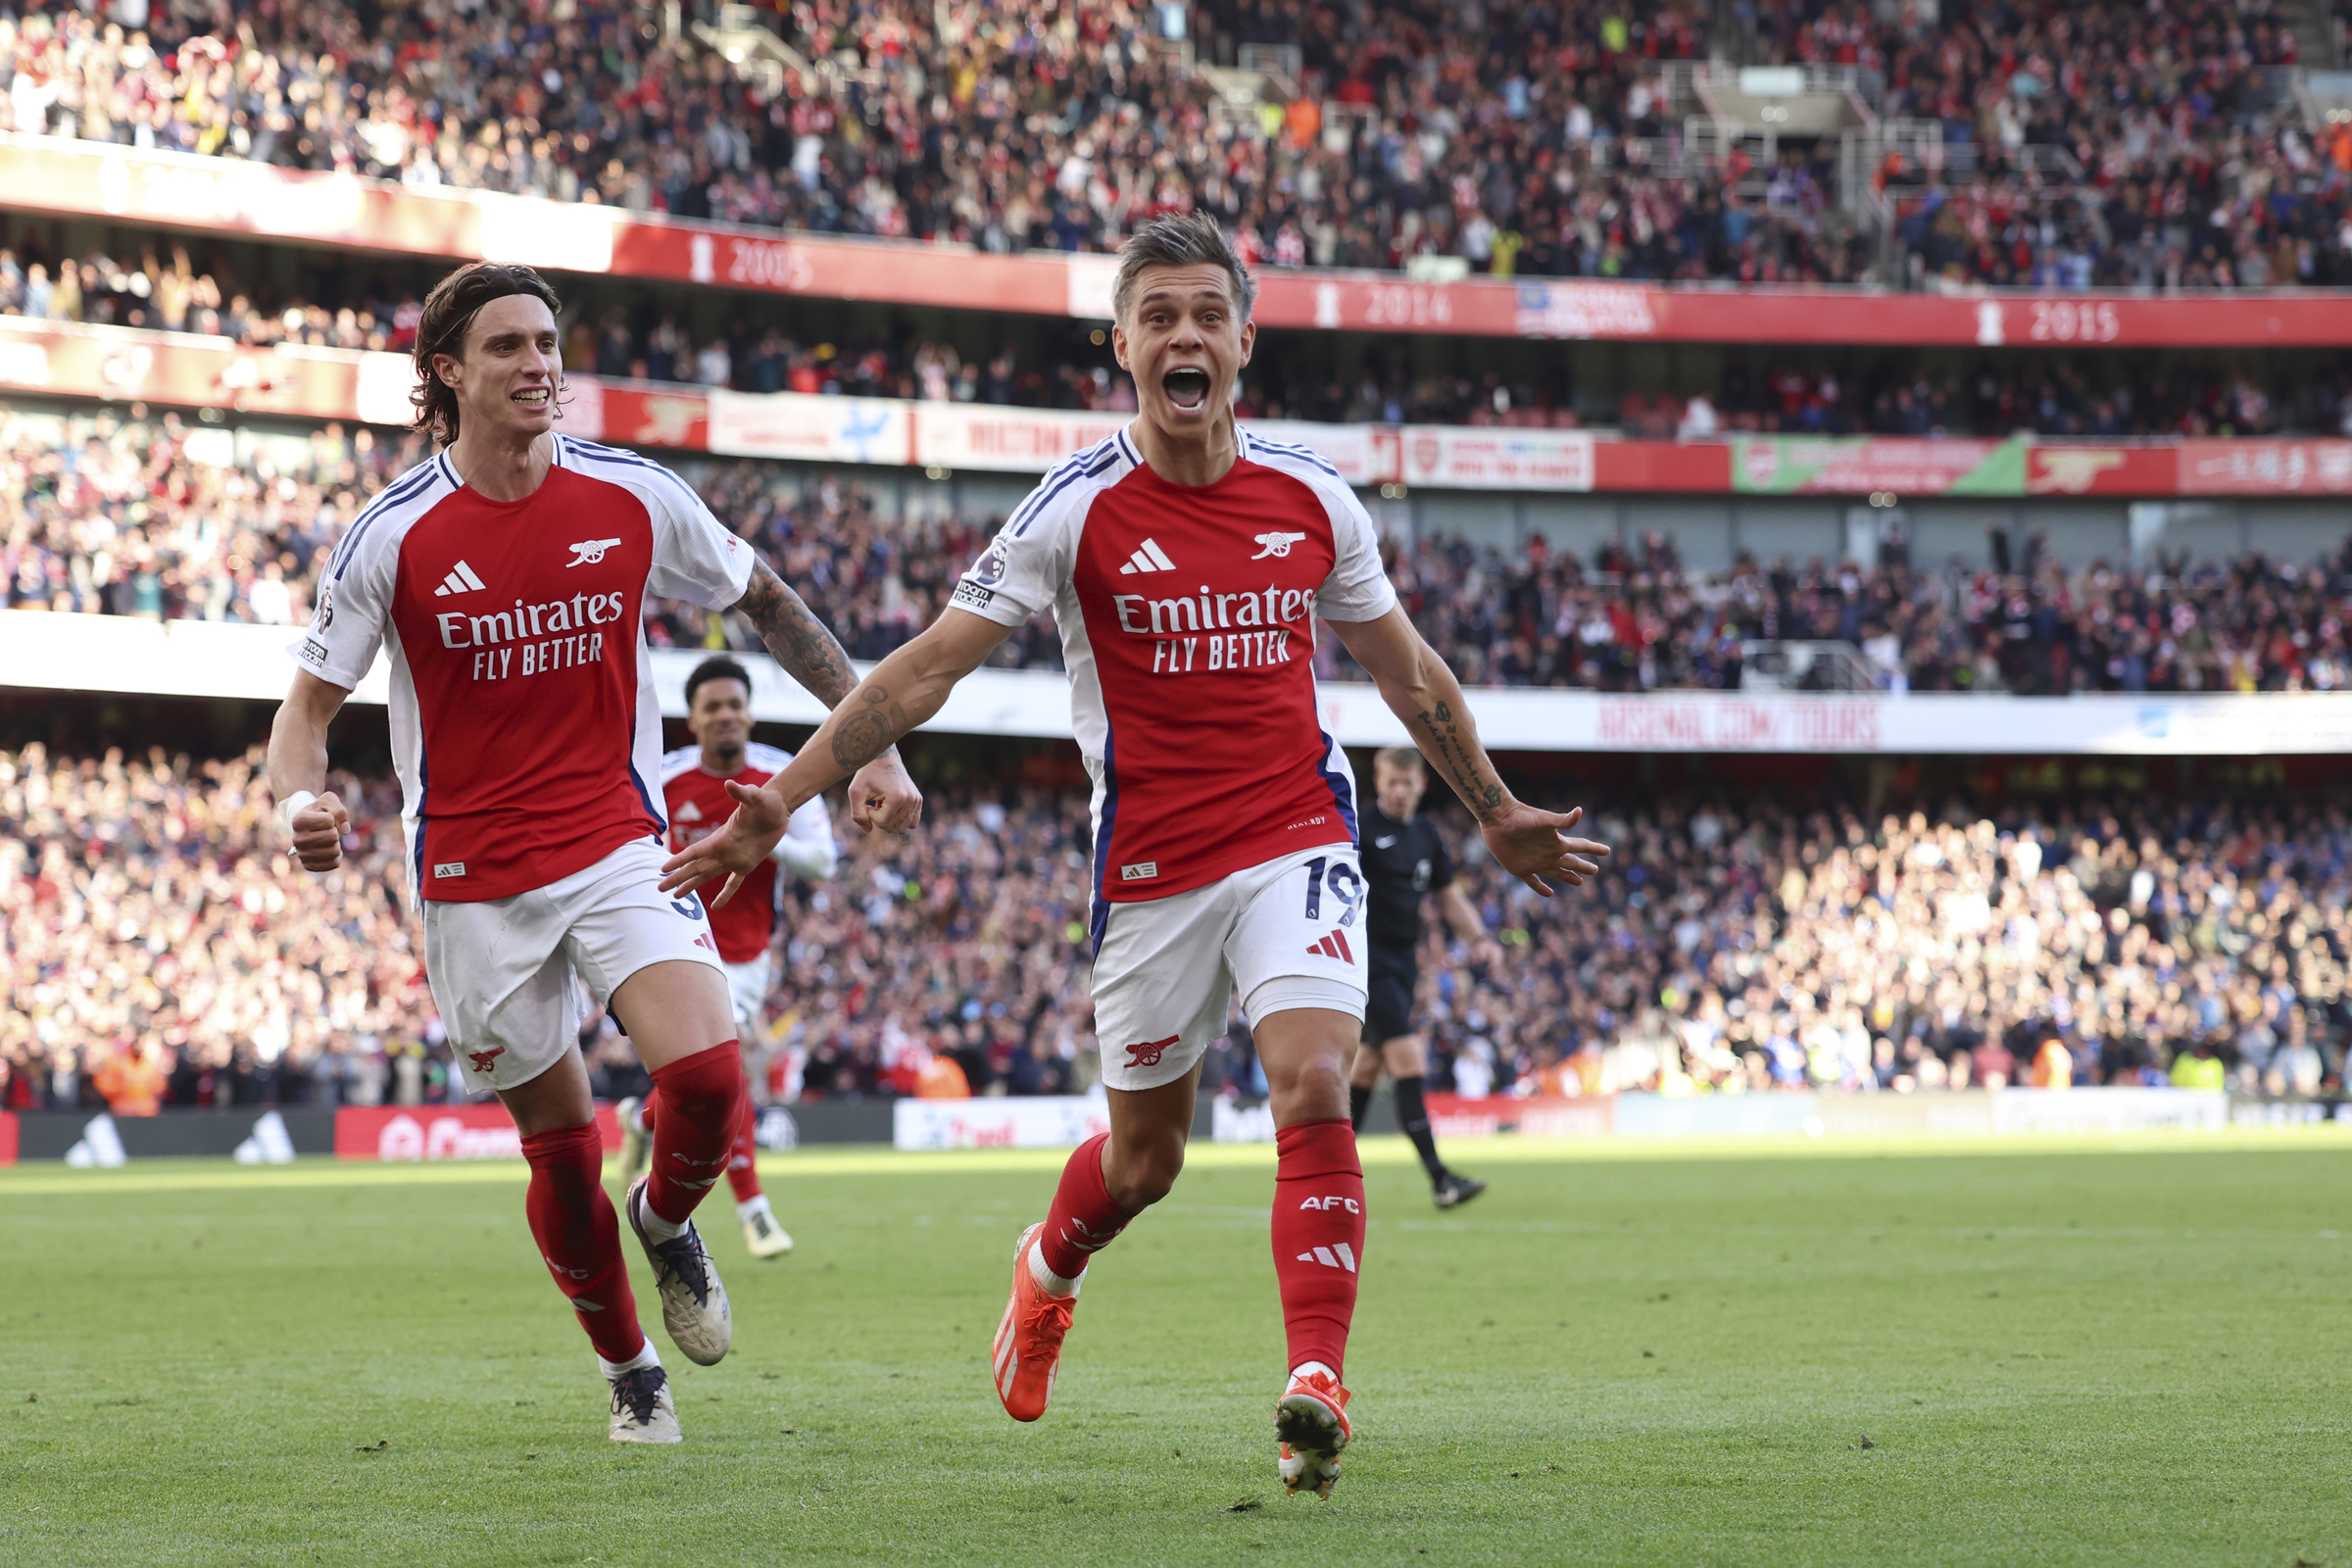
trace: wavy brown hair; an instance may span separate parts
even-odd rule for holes
[[[422,307],[412,356],[418,380],[409,396],[416,411],[412,428],[427,433],[444,446],[456,443],[460,429],[460,411],[456,392],[433,371],[433,359],[443,354],[462,362],[466,333],[481,307],[500,298],[525,294],[545,302],[552,316],[561,317],[562,303],[550,284],[531,268],[518,265],[483,262],[459,268],[433,288]],[[561,418],[563,386],[559,375],[556,416]]]

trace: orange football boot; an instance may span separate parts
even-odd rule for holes
[[[1029,1258],[1043,1226],[1040,1222],[1023,1231],[1015,1249],[1013,1280],[1008,1303],[994,1342],[993,1360],[995,1384],[1004,1410],[1017,1421],[1032,1422],[1043,1416],[1052,1396],[1064,1338],[1072,1322],[1076,1296],[1054,1297],[1036,1283]]]
[[[1277,1407],[1278,1474],[1290,1494],[1307,1489],[1327,1499],[1340,1476],[1340,1454],[1351,1439],[1351,1428],[1345,1410],[1350,1395],[1329,1372],[1317,1371],[1295,1376]]]

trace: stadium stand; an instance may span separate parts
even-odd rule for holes
[[[1440,1084],[1466,1095],[1724,1094],[1811,1087],[1868,1094],[2017,1083],[2211,1082],[2280,1094],[2335,1085],[2352,1026],[2344,992],[2352,828],[2339,808],[2194,799],[1875,810],[1685,794],[1602,795],[1592,820],[1625,857],[1625,873],[1546,904],[1470,853],[1467,887],[1511,953],[1501,973],[1483,973],[1433,931],[1421,963]],[[387,779],[339,780],[357,809],[351,863],[325,879],[290,875],[272,840],[257,753],[226,760],[61,757],[34,746],[0,756],[0,893],[10,963],[0,975],[0,1107],[416,1102],[447,1094],[436,1022],[401,907],[397,790]],[[953,1056],[976,1092],[1027,1094],[1083,1090],[1097,1073],[1086,989],[1087,826],[1081,795],[1024,787],[940,800],[911,839],[856,843],[833,881],[788,891],[765,1085],[776,1097],[909,1094],[932,1055]],[[1211,1090],[1251,1088],[1246,1031],[1237,1031],[1211,1062]],[[625,1083],[626,1048],[606,1033],[594,1052],[600,1082]]]
[[[1587,4],[1190,9],[1198,36],[1170,38],[1159,8],[1133,4],[914,7],[884,0],[807,0],[769,15],[776,72],[738,74],[686,28],[671,37],[649,13],[383,6],[153,10],[143,29],[66,10],[0,18],[0,74],[17,130],[805,230],[962,240],[991,250],[1107,250],[1139,219],[1175,206],[1214,212],[1261,265],[1397,269],[1441,257],[1482,272],[1626,278],[2231,288],[2352,280],[2342,230],[2352,132],[2304,124],[2287,77],[2301,51],[2292,28],[2262,5],[2020,8],[1964,0],[1926,9],[1783,1],[1728,11],[1678,5],[1637,14]],[[1856,106],[1822,125],[1744,125],[1707,55],[1791,62],[1800,97]]]
[[[1742,560],[1721,576],[1686,572],[1669,538],[1654,536],[1580,554],[1532,541],[1515,555],[1434,536],[1391,547],[1391,567],[1411,612],[1468,684],[1628,690],[1739,687],[1750,642],[1840,642],[1858,651],[1881,687],[1928,691],[2332,691],[2352,682],[2344,631],[2352,616],[2352,558],[2340,550],[2319,561],[2171,559],[2136,572],[2099,562],[2071,572],[2038,539],[2025,539],[2008,572],[1944,565]],[[0,608],[294,625],[308,619],[313,567],[383,482],[416,462],[416,444],[327,424],[304,434],[244,434],[177,419],[22,413],[0,416]],[[1001,518],[893,521],[859,483],[766,462],[683,464],[719,515],[760,545],[859,659],[878,659],[929,622]],[[660,602],[647,627],[656,646],[751,648],[750,632],[689,605]],[[1006,667],[1058,668],[1059,641],[1043,619],[1006,642],[998,662]],[[1328,638],[1317,654],[1327,677],[1361,678]]]

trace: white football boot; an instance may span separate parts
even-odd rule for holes
[[[698,1365],[713,1365],[723,1358],[731,1344],[731,1311],[727,1295],[709,1251],[690,1219],[678,1236],[668,1242],[654,1242],[644,1228],[642,1216],[647,1179],[640,1177],[628,1190],[623,1207],[653,1266],[666,1330],[679,1348]]]
[[[673,1444],[683,1441],[665,1372],[659,1365],[628,1371],[612,1380],[610,1439],[619,1443]]]
[[[793,1238],[777,1223],[765,1196],[761,1195],[739,1208],[747,1250],[754,1258],[765,1258],[789,1253],[794,1248]]]
[[[651,1135],[644,1118],[644,1101],[632,1095],[617,1102],[614,1108],[621,1138],[616,1172],[619,1183],[626,1190],[645,1174],[650,1158]]]

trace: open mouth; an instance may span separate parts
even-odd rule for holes
[[[1163,391],[1172,405],[1181,412],[1197,412],[1204,406],[1210,389],[1210,379],[1206,371],[1200,368],[1187,367],[1170,370],[1162,378]]]
[[[511,400],[528,409],[536,410],[546,407],[550,399],[550,389],[543,387],[526,389],[513,394]]]

